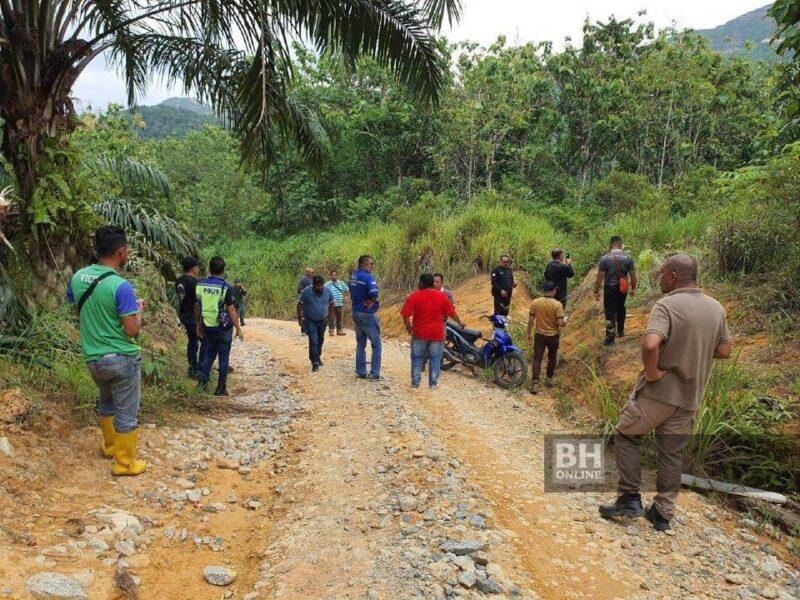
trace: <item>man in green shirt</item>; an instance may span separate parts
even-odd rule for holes
[[[79,311],[81,344],[88,369],[99,390],[96,411],[103,436],[102,455],[115,460],[111,470],[114,475],[138,475],[146,469],[146,463],[136,458],[138,439],[138,416],[141,392],[140,356],[139,347],[135,340],[142,326],[141,312],[144,306],[136,298],[133,286],[117,272],[127,262],[128,252],[124,230],[115,226],[105,226],[95,231],[95,243],[98,262],[74,273],[67,289],[67,299]]]

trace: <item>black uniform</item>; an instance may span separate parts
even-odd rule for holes
[[[199,371],[201,366],[198,356],[199,343],[196,332],[196,324],[194,311],[197,300],[196,297],[196,291],[197,279],[192,276],[184,274],[178,278],[175,284],[175,289],[180,301],[180,305],[178,311],[180,321],[186,330],[187,338],[187,361],[190,374],[194,375]]]
[[[512,270],[507,267],[498,266],[491,272],[491,289],[494,300],[494,314],[507,316],[509,313],[511,298],[514,286],[514,278]],[[507,291],[506,297],[501,296],[501,291]]]
[[[551,281],[557,285],[555,298],[561,302],[565,308],[568,292],[568,279],[574,277],[574,271],[572,265],[560,262],[552,259],[547,265],[544,274],[545,281]]]

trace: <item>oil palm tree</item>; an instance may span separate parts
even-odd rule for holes
[[[0,0],[0,117],[4,122],[1,150],[15,174],[21,200],[21,216],[33,225],[31,206],[38,179],[54,165],[47,158],[63,147],[77,122],[71,96],[72,87],[85,68],[104,52],[125,77],[130,105],[155,75],[180,84],[186,92],[211,105],[240,138],[245,160],[270,162],[281,140],[295,140],[311,164],[321,161],[321,132],[313,114],[294,99],[287,89],[292,78],[290,40],[307,40],[320,52],[337,52],[351,65],[359,55],[374,56],[421,99],[436,101],[445,68],[432,33],[447,19],[453,20],[459,17],[461,0]]]

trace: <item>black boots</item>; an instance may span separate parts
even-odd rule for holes
[[[217,387],[214,393],[214,396],[228,396],[228,393],[226,388],[226,384],[227,383],[223,382],[222,383],[218,383]]]
[[[635,517],[644,516],[647,520],[651,522],[655,530],[662,532],[670,529],[670,520],[665,518],[658,510],[655,504],[651,504],[645,512],[643,509],[640,494],[636,493],[621,494],[614,504],[602,505],[599,508],[600,515],[605,518],[620,517],[620,516],[631,517]]]
[[[670,521],[662,516],[654,504],[651,504],[648,509],[644,514],[645,518],[651,522],[656,531],[666,531],[670,529]]]
[[[642,516],[643,511],[641,495],[637,493],[630,493],[620,495],[614,504],[602,505],[599,508],[600,515],[604,518],[609,518],[622,516],[631,517],[637,517]]]

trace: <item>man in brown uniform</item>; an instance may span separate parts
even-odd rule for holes
[[[642,516],[641,490],[640,440],[644,436],[655,429],[658,454],[657,463],[656,495],[652,504],[644,514],[660,532],[669,529],[677,495],[680,489],[684,447],[692,428],[710,373],[713,358],[729,358],[732,350],[724,309],[719,302],[703,293],[697,286],[697,261],[686,253],[668,256],[660,269],[660,288],[665,295],[654,305],[642,347],[642,358],[644,369],[620,415],[614,439],[616,461],[619,474],[618,488],[620,495],[614,504],[600,506],[600,513],[603,517],[624,516]]]

